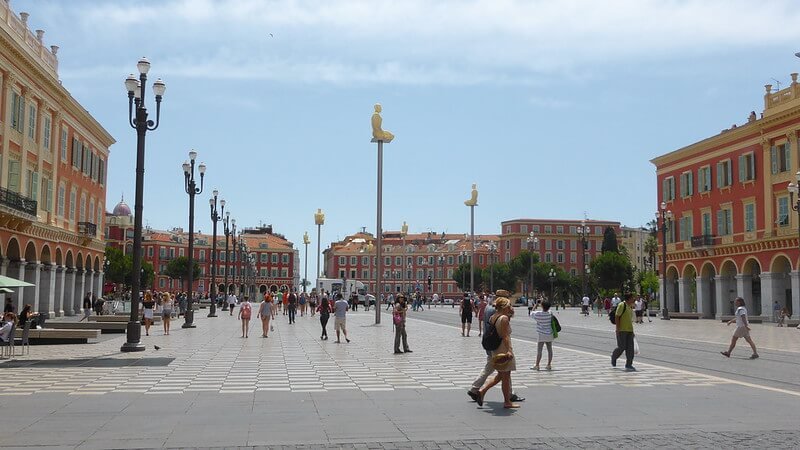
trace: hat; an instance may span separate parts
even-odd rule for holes
[[[495,294],[498,297],[510,297],[511,295],[511,294],[508,290],[502,289],[498,289]]]

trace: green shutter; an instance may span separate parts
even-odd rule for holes
[[[791,146],[790,142],[787,142],[783,147],[784,156],[785,162],[785,167],[787,171],[791,169]]]
[[[662,180],[662,201],[666,202],[668,199],[668,189],[667,180],[666,178]]]
[[[726,180],[728,184],[725,186],[728,186],[732,184],[732,165],[730,161],[729,160],[727,166],[726,164],[727,174],[727,180]]]
[[[724,227],[723,229],[724,219],[723,210],[719,210],[718,212],[717,210],[717,234],[720,236],[724,235]]]
[[[31,175],[30,186],[30,198],[37,201],[38,204],[41,200],[38,198],[39,188],[39,173],[34,171]]]
[[[688,185],[688,196],[692,196],[694,192],[693,185],[693,172],[689,172],[685,175],[687,175]]]
[[[723,179],[722,163],[717,163],[716,167],[717,171],[717,184],[718,188],[722,188],[724,186]]]
[[[20,189],[20,162],[18,161],[10,160],[8,168],[8,189],[13,192],[19,193]]]
[[[47,179],[46,194],[46,208],[44,208],[48,211],[52,211],[53,195],[53,181],[49,179]]]
[[[778,171],[778,167],[777,150],[775,146],[770,147],[771,169],[771,173],[775,175]]]
[[[738,163],[739,181],[742,182],[746,181],[746,173],[745,168],[746,170],[744,155],[740,155],[738,158]]]

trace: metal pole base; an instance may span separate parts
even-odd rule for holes
[[[137,321],[133,322],[129,321],[127,324],[127,341],[121,346],[120,351],[123,352],[137,352],[145,350],[145,346],[141,343],[141,323]]]
[[[196,325],[193,324],[193,315],[194,317],[193,305],[190,305],[186,312],[184,314],[185,321],[181,328],[196,328]]]
[[[212,301],[209,308],[209,315],[208,313],[207,317],[217,317],[216,312],[216,302],[214,301]]]
[[[663,310],[662,308],[662,315],[661,320],[670,320],[668,308],[664,308]]]

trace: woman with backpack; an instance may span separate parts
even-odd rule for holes
[[[510,300],[504,297],[499,297],[495,303],[495,312],[489,320],[489,326],[486,331],[484,338],[486,340],[495,333],[499,339],[499,345],[491,351],[493,366],[497,373],[493,380],[482,387],[477,393],[477,402],[479,406],[483,406],[483,400],[486,392],[496,384],[501,383],[504,400],[503,407],[507,409],[518,408],[519,405],[511,402],[511,372],[517,370],[511,340],[511,333],[510,320],[514,313]]]
[[[321,340],[327,340],[328,338],[326,327],[329,320],[330,315],[331,311],[330,303],[327,296],[323,295],[319,303],[317,310],[320,314],[320,321],[322,329]]]
[[[249,322],[251,317],[252,307],[248,296],[244,296],[243,302],[241,303],[238,315],[238,319],[240,319],[242,323],[242,338],[248,338]]]
[[[395,354],[408,353],[412,352],[409,347],[407,341],[407,335],[405,327],[406,322],[407,306],[405,295],[400,294],[397,298],[393,312],[393,321],[395,329],[394,352]],[[400,344],[402,338],[402,340],[404,351],[400,351]]]

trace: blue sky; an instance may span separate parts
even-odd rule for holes
[[[167,84],[160,129],[148,135],[144,221],[155,229],[189,225],[181,165],[192,147],[208,167],[205,193],[199,197],[195,229],[211,232],[207,203],[212,188],[219,189],[236,221],[249,226],[267,222],[299,246],[306,229],[316,239],[312,214],[321,207],[327,214],[322,246],[364,227],[375,229],[376,148],[370,141],[370,118],[375,101],[383,104],[384,127],[397,136],[384,150],[384,229],[397,229],[405,219],[412,232],[468,232],[469,212],[463,204],[474,181],[480,189],[475,232],[498,233],[501,220],[524,217],[618,220],[631,227],[649,222],[657,205],[653,158],[746,121],[749,112],[763,110],[763,84],[789,83],[789,73],[800,70],[797,48],[800,13],[791,1],[691,0],[660,1],[368,0],[166,0],[160,1],[14,0],[13,9],[30,13],[29,26],[46,30],[45,43],[59,45],[60,75],[64,85],[119,141],[111,148],[107,204],[110,209],[123,193],[133,207],[136,133],[127,126],[127,99],[122,83],[142,55],[151,59],[151,82],[160,76]]]

